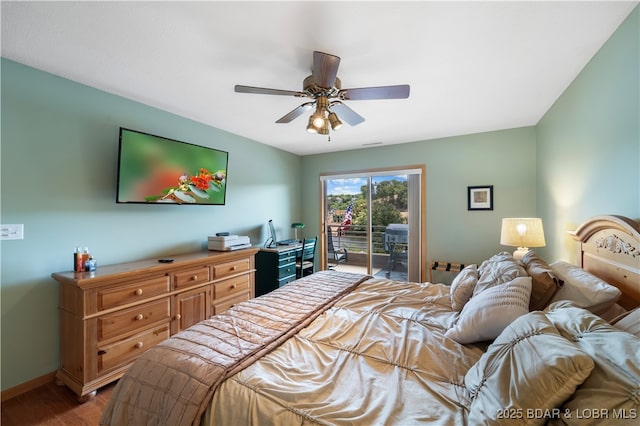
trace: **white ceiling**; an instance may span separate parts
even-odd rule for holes
[[[638,1],[536,2],[378,1],[194,2],[2,2],[1,56],[300,155],[360,148],[369,144],[396,144],[464,134],[535,125],[636,5]],[[411,84],[410,99],[347,101],[347,105],[367,119],[364,123],[332,132],[330,138],[305,132],[308,113],[287,124],[275,124],[276,120],[302,103],[305,98],[235,93],[234,84],[301,91],[303,80],[310,73],[314,49],[342,57],[338,75],[344,88],[405,84]]]

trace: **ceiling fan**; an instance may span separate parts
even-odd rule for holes
[[[309,98],[314,100],[302,104],[276,121],[276,123],[288,123],[311,109],[315,106],[315,111],[309,118],[307,132],[328,135],[330,125],[332,130],[337,130],[343,125],[338,115],[352,126],[358,125],[366,120],[342,102],[346,100],[399,99],[409,98],[410,85],[400,85],[346,89],[341,89],[341,80],[336,77],[341,57],[317,51],[313,51],[313,61],[312,74],[303,80],[303,91],[295,91],[265,88],[240,85],[235,85],[235,92],[244,93],[293,96]]]

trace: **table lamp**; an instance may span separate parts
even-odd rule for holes
[[[542,222],[541,218],[503,218],[502,221],[500,244],[506,246],[517,247],[517,249],[513,254],[513,258],[520,260],[529,251],[529,247],[542,247],[546,245]]]
[[[292,223],[291,226],[292,229],[294,229],[294,239],[301,241],[301,235],[299,235],[299,231],[301,234],[301,230],[306,226],[302,223]]]

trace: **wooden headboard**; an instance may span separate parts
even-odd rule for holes
[[[591,217],[570,234],[579,242],[579,266],[596,276],[621,289],[622,295],[618,303],[626,309],[631,309],[640,305],[640,223],[625,217],[609,215]]]

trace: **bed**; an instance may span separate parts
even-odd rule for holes
[[[578,266],[560,260],[549,264],[532,251],[519,262],[504,251],[462,270],[450,286],[434,283],[410,283],[332,271],[317,272],[266,295],[237,305],[228,311],[197,324],[149,350],[133,364],[115,388],[99,422],[105,425],[217,425],[266,424],[289,425],[318,424],[406,425],[415,424],[636,424],[640,411],[640,229],[637,222],[618,216],[599,216],[587,221],[571,233],[578,242]]]

